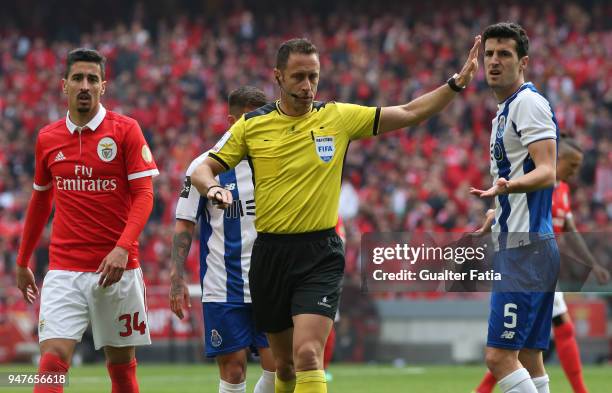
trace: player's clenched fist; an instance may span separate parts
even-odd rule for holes
[[[221,209],[225,209],[231,205],[233,200],[232,193],[228,190],[219,185],[214,185],[209,188],[207,194],[207,198],[212,201],[212,203]]]

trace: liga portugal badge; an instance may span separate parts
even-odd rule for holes
[[[151,163],[153,159],[152,154],[148,146],[145,144],[144,146],[143,144],[141,151],[141,155],[143,159],[146,163]]]

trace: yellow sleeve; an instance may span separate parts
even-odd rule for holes
[[[209,152],[209,156],[217,161],[228,170],[235,167],[247,154],[248,151],[245,137],[246,131],[246,124],[243,115],[223,136]]]
[[[380,115],[380,107],[369,107],[345,103],[336,103],[340,117],[342,120],[342,126],[347,132],[351,140],[359,139],[372,136],[377,135]]]

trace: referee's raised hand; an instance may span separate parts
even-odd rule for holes
[[[467,59],[461,71],[457,76],[456,81],[457,85],[461,87],[466,87],[471,81],[476,73],[478,69],[478,54],[479,48],[481,44],[481,36],[479,35],[474,38],[474,42],[473,46],[470,51]]]
[[[214,185],[208,188],[207,197],[218,209],[225,209],[231,205],[233,201],[232,193],[228,190],[219,185]]]

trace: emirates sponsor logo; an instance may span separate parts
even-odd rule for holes
[[[82,165],[75,165],[74,172],[74,177],[70,177],[68,178],[60,176],[55,176],[55,182],[57,190],[62,191],[100,192],[116,191],[117,187],[117,179],[109,179],[93,178],[93,167],[89,167]]]
[[[79,177],[73,178],[64,178],[60,176],[55,176],[56,185],[56,189],[60,191],[70,191],[93,192],[115,191],[117,188],[117,183],[116,179],[88,179]]]

